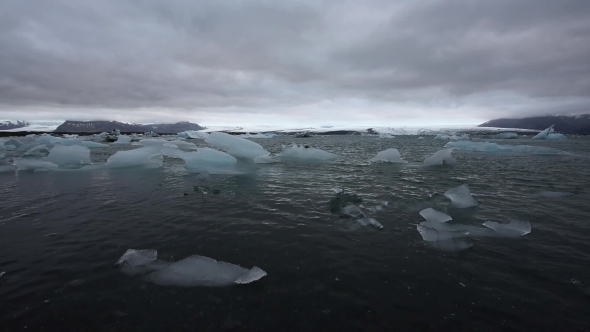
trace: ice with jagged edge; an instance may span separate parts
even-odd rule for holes
[[[533,139],[548,140],[563,140],[567,139],[566,135],[554,133],[554,128],[553,130],[554,125],[552,125],[541,132],[532,138]]]
[[[237,158],[253,160],[257,157],[262,156],[268,156],[270,153],[257,143],[249,140],[224,133],[214,132],[209,134],[207,138],[205,138],[205,142],[218,148],[225,151],[228,154]]]
[[[213,259],[208,257],[196,255],[190,256],[182,260],[175,262],[170,262],[162,261],[157,259],[157,251],[152,249],[144,250],[128,249],[116,264],[121,267],[123,272],[130,275],[141,274],[146,274],[145,279],[156,284],[166,286],[178,286],[187,287],[206,286],[215,287],[226,286],[234,284],[247,284],[258,280],[267,275],[265,271],[256,266],[251,269],[247,269],[237,265]]]
[[[384,228],[382,224],[377,221],[376,219],[372,218],[361,218],[356,220],[356,222],[362,226],[372,225],[373,226],[378,229],[382,229]]]
[[[453,158],[452,153],[453,149],[449,149],[443,149],[438,151],[424,160],[424,165],[426,166],[430,166],[443,165],[452,166],[457,164],[456,160]]]
[[[474,207],[480,204],[472,196],[470,192],[469,188],[467,184],[462,185],[448,190],[443,195],[447,197],[452,201],[452,206],[459,208],[465,208]]]
[[[65,146],[60,144],[56,144],[49,152],[49,154],[46,158],[46,160],[62,167],[73,168],[80,167],[84,165],[91,164],[90,153],[90,149],[84,146],[80,145]]]
[[[512,139],[517,138],[520,136],[516,133],[512,132],[504,132],[506,133],[501,133],[493,135],[492,138],[497,139]]]
[[[573,193],[569,192],[563,192],[547,191],[543,191],[532,195],[533,197],[542,198],[562,198],[574,195]]]
[[[434,222],[443,223],[452,220],[452,217],[442,212],[436,210],[432,208],[427,208],[419,212],[419,213],[425,220]]]
[[[124,135],[120,135],[118,136],[117,137],[117,141],[116,141],[112,144],[130,144],[132,138],[130,136]]]
[[[467,151],[479,152],[502,153],[530,154],[537,155],[571,155],[571,153],[557,149],[552,148],[523,145],[499,145],[495,143],[485,142],[474,142],[469,141],[465,142],[450,142],[445,145],[445,147],[454,148],[458,150]]]
[[[229,171],[233,171],[233,167],[237,162],[236,158],[224,152],[208,148],[200,148],[196,151],[187,152],[177,149],[169,147],[164,147],[161,151],[166,157],[178,158],[185,161],[185,169],[190,173],[199,173],[208,172],[212,174],[221,174],[226,173]]]
[[[407,163],[407,161],[403,160],[398,150],[394,148],[393,148],[388,149],[383,151],[380,151],[377,155],[369,160],[370,161],[376,163]]]
[[[526,221],[512,220],[508,223],[502,223],[491,221],[487,221],[483,223],[484,226],[491,229],[504,236],[515,236],[513,237],[523,236],[531,233],[532,229],[530,222]]]
[[[162,167],[163,163],[163,157],[159,147],[148,146],[131,150],[123,151],[118,151],[107,159],[106,168],[122,168],[133,167],[156,168]]]
[[[311,147],[306,147],[302,145],[297,145],[296,143],[292,143],[292,145],[287,147],[283,147],[282,151],[276,155],[282,159],[301,161],[331,161],[339,157],[338,155],[319,149]]]

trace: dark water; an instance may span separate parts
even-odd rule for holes
[[[182,162],[166,158],[164,168],[152,170],[132,169],[29,173],[0,173],[0,270],[7,273],[0,278],[0,331],[216,331],[223,330],[276,331],[590,331],[590,197],[589,138],[573,138],[565,142],[497,141],[501,143],[549,146],[576,153],[572,156],[521,156],[453,152],[459,164],[451,168],[425,168],[416,163],[442,147],[443,142],[406,136],[390,140],[353,136],[296,139],[344,157],[333,164],[281,163],[261,166],[255,173],[240,176],[212,175],[206,178],[184,173]],[[157,249],[161,259],[173,261],[197,254],[247,267],[259,266],[269,274],[253,284],[216,288],[201,287],[189,288],[159,286],[122,273],[113,265],[128,248]],[[440,193],[466,182],[481,205],[468,209],[445,209],[458,222],[475,226],[487,221],[529,220],[534,230],[522,238],[471,238],[472,248],[459,252],[443,252],[427,247],[416,229],[420,210],[431,205],[429,194]],[[331,187],[341,187],[362,197],[368,207],[389,200],[383,212],[366,213],[384,225],[383,231],[369,227],[351,227],[351,221],[330,213],[329,202],[334,196]],[[369,165],[366,161],[380,150],[397,147],[409,165]],[[257,139],[268,151],[277,152],[294,138]],[[576,195],[560,199],[533,198],[531,194],[544,190],[572,192]],[[204,198],[192,185],[205,185],[222,193]],[[118,148],[92,152],[93,161],[102,162]]]

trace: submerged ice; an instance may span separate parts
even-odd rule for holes
[[[213,259],[208,257],[196,255],[190,256],[182,260],[175,262],[169,262],[157,260],[157,250],[141,250],[129,249],[118,261],[116,265],[120,266],[124,272],[131,275],[140,274],[145,274],[145,280],[164,286],[178,286],[185,287],[208,286],[213,287],[226,286],[234,284],[247,284],[258,280],[268,274],[264,271],[256,266],[251,269],[247,269],[237,265]]]

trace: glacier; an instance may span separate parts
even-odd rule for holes
[[[381,162],[394,163],[407,163],[407,161],[403,160],[398,150],[394,148],[391,148],[380,152],[374,157],[369,160],[369,161],[377,163]]]

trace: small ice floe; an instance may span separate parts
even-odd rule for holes
[[[362,226],[364,226],[371,225],[378,229],[383,229],[383,225],[373,218],[363,218],[355,220]]]
[[[482,225],[495,231],[500,235],[510,237],[514,237],[523,236],[531,233],[532,229],[530,222],[526,221],[511,220],[509,223],[500,223],[492,221],[486,221]]]
[[[147,147],[124,151],[118,151],[107,159],[106,168],[144,167],[147,168],[157,168],[162,167],[163,161],[163,156],[158,147],[147,146]]]
[[[388,149],[383,151],[380,151],[377,155],[369,160],[370,162],[377,163],[407,163],[407,161],[403,160],[398,150],[394,148],[393,148]]]
[[[562,198],[574,195],[573,193],[567,192],[544,191],[537,193],[532,195],[532,197],[543,198],[555,199],[556,198]]]
[[[444,149],[438,151],[424,160],[424,165],[429,166],[443,165],[452,166],[457,164],[456,160],[452,157],[452,153],[453,149]]]
[[[428,246],[438,250],[455,252],[470,248],[473,244],[468,243],[460,238],[467,236],[468,232],[464,231],[448,231],[438,230],[421,225],[417,225],[417,229],[421,236]]]
[[[251,269],[247,269],[234,264],[220,261],[204,256],[194,255],[176,262],[169,262],[157,260],[157,250],[141,250],[129,249],[119,260],[116,264],[122,268],[123,272],[131,275],[140,274],[145,274],[145,280],[164,286],[180,286],[185,287],[208,286],[213,287],[226,286],[234,284],[247,284],[258,280],[267,275],[267,273],[256,266]]]
[[[283,150],[276,155],[282,159],[296,161],[322,162],[327,161],[331,161],[339,157],[338,155],[319,149],[311,147],[307,145],[298,145],[292,142],[292,145],[288,147],[283,147]]]
[[[343,189],[336,187],[332,188],[331,189],[335,192],[333,193],[339,194],[343,192]]]
[[[474,207],[480,204],[472,196],[470,192],[469,188],[467,184],[460,185],[461,186],[447,190],[443,195],[447,197],[452,200],[452,206],[459,208],[465,208]]]
[[[257,157],[262,156],[268,156],[270,153],[259,144],[250,140],[225,133],[217,132],[212,132],[205,138],[205,142],[225,151],[228,154],[239,159],[244,159],[253,160]]]
[[[442,223],[452,220],[452,217],[442,212],[436,210],[432,208],[427,208],[423,210],[418,213],[427,221]]]

